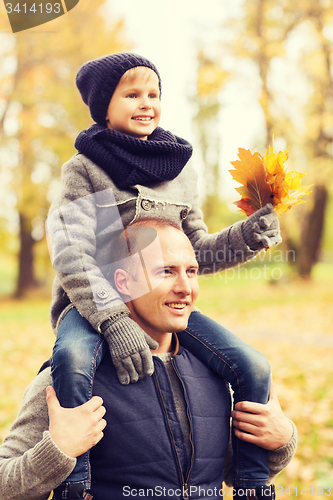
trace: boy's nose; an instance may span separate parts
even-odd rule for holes
[[[143,97],[140,103],[140,108],[143,109],[150,109],[151,107],[151,105],[149,99],[145,97],[144,99]]]

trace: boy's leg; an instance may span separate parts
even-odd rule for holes
[[[180,343],[190,351],[207,366],[231,384],[235,403],[244,400],[261,403],[267,403],[270,385],[270,368],[267,359],[260,353],[214,321],[199,312],[194,312],[190,315],[188,326],[185,331],[178,334]],[[233,486],[253,488],[258,485],[266,485],[270,471],[267,466],[267,451],[262,448],[238,439],[233,432]]]
[[[66,313],[59,326],[51,363],[53,383],[55,390],[61,406],[68,408],[79,406],[92,398],[92,389],[93,379],[96,369],[100,363],[107,348],[103,336],[98,334],[88,322],[74,308]],[[90,475],[89,452],[77,458],[77,463],[71,475],[67,478],[66,483],[83,483],[83,490],[89,490],[90,486]],[[64,498],[81,498],[74,496],[69,496]],[[76,484],[76,490],[80,484]]]

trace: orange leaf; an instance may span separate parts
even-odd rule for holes
[[[267,177],[268,173],[262,156],[258,153],[251,154],[249,150],[239,148],[238,157],[239,155],[239,161],[231,162],[235,169],[229,171],[234,179],[238,182],[242,184],[242,186],[236,189],[242,197],[240,201],[235,203],[238,207],[248,215],[253,213],[267,204],[267,203],[272,202],[272,190],[270,185],[267,181]]]
[[[238,156],[239,160],[231,162],[235,169],[229,171],[234,179],[242,185],[235,190],[241,195],[241,199],[234,203],[248,216],[264,206],[268,203],[272,203],[278,214],[282,214],[293,206],[305,202],[301,198],[304,194],[309,194],[308,187],[301,187],[301,180],[304,174],[299,173],[295,171],[288,173],[283,163],[288,159],[288,148],[285,152],[274,153],[273,148],[269,148],[269,154],[266,153],[264,158],[258,153],[251,154],[249,150],[239,148]]]

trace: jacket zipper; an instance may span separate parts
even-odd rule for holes
[[[167,411],[162,394],[159,383],[158,378],[155,370],[153,374],[154,375],[156,382],[158,390],[166,417],[168,427],[172,440],[172,442],[176,456],[179,470],[180,472],[183,490],[183,498],[188,498],[187,491],[187,481],[185,483],[184,478],[184,476],[179,457],[177,450],[176,445],[170,423]],[[192,458],[191,459],[191,465],[190,469],[191,471],[192,463]],[[193,444],[192,446],[192,455],[193,457]],[[189,475],[188,473],[187,479],[188,480]]]
[[[184,492],[186,493],[188,485],[190,475],[193,465],[194,448],[193,444],[192,435],[192,423],[190,417],[189,410],[189,406],[186,394],[186,392],[184,384],[178,372],[173,358],[171,358],[171,362],[175,372],[182,386],[186,405],[187,416],[189,424],[190,430],[190,435],[189,435],[191,447],[191,453],[190,466],[189,466],[186,480],[184,484]],[[183,498],[185,498],[189,495],[185,494],[184,494]]]

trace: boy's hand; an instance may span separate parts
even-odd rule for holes
[[[46,387],[47,394],[46,398],[49,412],[49,429],[52,439],[61,451],[70,457],[75,458],[86,452],[100,441],[104,435],[103,430],[106,425],[106,420],[102,418],[107,410],[102,406],[103,402],[102,398],[95,396],[90,400],[84,404],[75,408],[63,408],[60,405],[53,387]]]
[[[273,205],[270,203],[253,214],[243,223],[243,228],[242,230],[244,239],[247,245],[254,251],[264,248],[269,248],[282,242],[282,239],[280,233],[280,227],[277,213],[274,210]]]
[[[106,321],[100,326],[108,343],[112,359],[117,371],[118,378],[121,384],[126,385],[130,383],[134,383],[146,376],[152,376],[154,369],[152,355],[150,351],[158,348],[158,343],[146,334],[137,323],[132,320],[127,314]]]
[[[291,423],[288,418],[284,416],[275,391],[273,380],[271,380],[271,384],[268,403],[264,404],[243,401],[236,404],[235,409],[231,413],[235,435],[240,439],[254,444],[268,450],[274,450],[288,443],[292,437],[293,431]]]
[[[124,385],[128,385],[130,382],[134,383],[146,376],[151,376],[154,371],[152,356],[150,349],[157,349],[158,345],[151,337],[144,332],[144,336],[147,343],[147,349],[146,347],[141,351],[119,359],[111,358],[116,368],[119,381]]]

